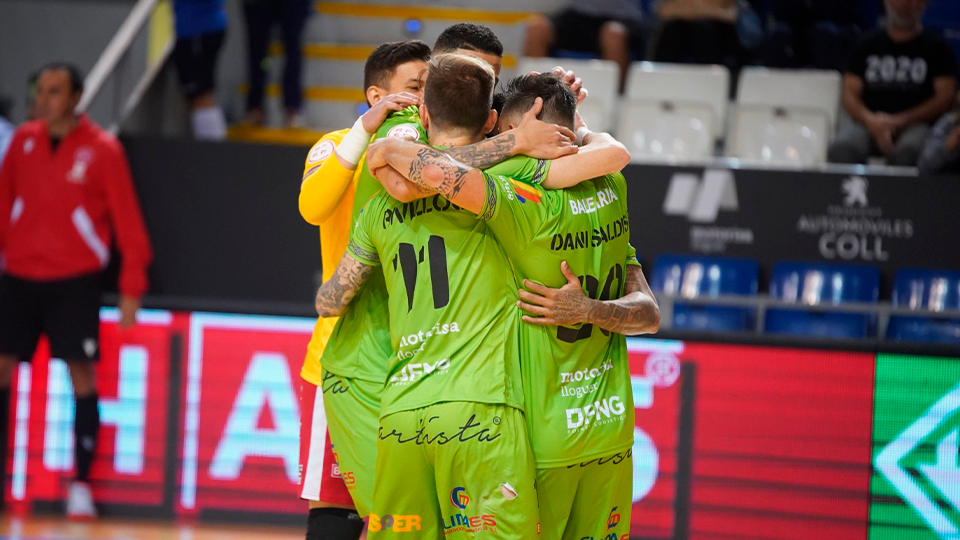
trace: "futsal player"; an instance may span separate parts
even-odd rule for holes
[[[517,278],[534,292],[522,290],[517,305],[536,317],[526,316],[519,336],[526,419],[536,461],[542,538],[570,540],[629,535],[632,489],[633,401],[624,335],[657,331],[660,312],[630,246],[625,180],[618,170],[627,162],[614,163],[606,174],[561,191],[540,190],[535,184],[561,165],[518,156],[481,173],[429,148],[389,140],[372,149],[369,166],[378,168],[378,175],[399,173],[482,217],[505,250]],[[505,93],[502,126],[513,127],[541,99],[543,119],[573,127],[576,116],[576,97],[558,78],[550,75],[525,76],[513,80]],[[609,135],[591,133],[580,120],[577,131],[585,145],[579,154],[566,160],[589,160],[591,146],[615,143]],[[445,121],[439,110],[425,116],[432,122]],[[431,91],[428,85],[426,100],[429,108]]]

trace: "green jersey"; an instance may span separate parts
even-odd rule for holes
[[[376,271],[353,300],[347,310],[338,320],[321,358],[321,364],[326,370],[339,376],[381,383],[385,380],[386,368],[386,358],[392,354],[389,330],[389,319],[387,309],[387,291],[382,272]],[[389,116],[374,135],[374,140],[384,137],[399,137],[427,142],[427,136],[421,125],[418,108],[412,105]],[[354,224],[365,205],[375,195],[382,192],[381,183],[366,170],[365,163],[361,162],[361,169],[354,197]]]
[[[400,411],[420,408],[441,402],[462,401],[505,405],[521,408],[522,400],[517,331],[520,313],[515,307],[516,283],[509,272],[505,255],[485,223],[438,195],[408,203],[400,203],[384,192],[374,197],[361,214],[347,250],[354,258],[365,264],[382,266],[389,296],[389,309],[393,354],[387,364],[387,382],[382,399],[381,417]]]
[[[505,250],[518,280],[527,279],[556,289],[567,283],[559,267],[564,259],[579,277],[587,295],[595,299],[616,299],[623,295],[627,264],[637,264],[635,254],[629,243],[629,226],[626,199],[626,182],[620,173],[586,181],[568,189],[548,191],[535,187],[547,172],[550,164],[520,155],[484,171],[488,193],[482,216]],[[522,323],[520,334],[527,426],[538,467],[545,468],[580,463],[629,448],[633,445],[634,411],[625,337],[585,324],[574,327],[538,326]]]

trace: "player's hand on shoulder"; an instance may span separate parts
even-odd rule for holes
[[[399,111],[411,105],[418,105],[422,102],[419,97],[411,93],[405,92],[388,95],[375,104],[365,113],[361,117],[364,130],[369,133],[375,133],[385,121],[388,116],[394,112]]]
[[[537,117],[543,106],[542,98],[537,97],[532,108],[524,114],[520,124],[512,132],[516,138],[517,149],[518,153],[539,159],[557,159],[564,156],[577,153],[576,136],[570,129],[562,126],[541,121]]]

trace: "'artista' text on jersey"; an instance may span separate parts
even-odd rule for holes
[[[382,223],[383,229],[395,224],[401,224],[408,220],[436,211],[460,210],[462,209],[439,195],[434,196],[402,204],[400,207],[388,207],[384,212]]]
[[[627,215],[623,215],[621,218],[594,229],[562,234],[558,233],[553,235],[551,242],[551,251],[563,251],[598,247],[621,236],[629,233],[629,221]]]

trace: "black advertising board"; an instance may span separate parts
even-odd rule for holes
[[[760,263],[762,275],[761,291],[775,262],[786,260],[871,264],[882,270],[884,291],[888,291],[898,267],[924,267],[960,270],[960,221],[953,210],[960,199],[960,178],[926,178],[788,171],[713,169],[658,166],[630,166],[623,172],[628,180],[632,241],[644,263],[651,264],[662,253],[683,253],[754,258]]]

